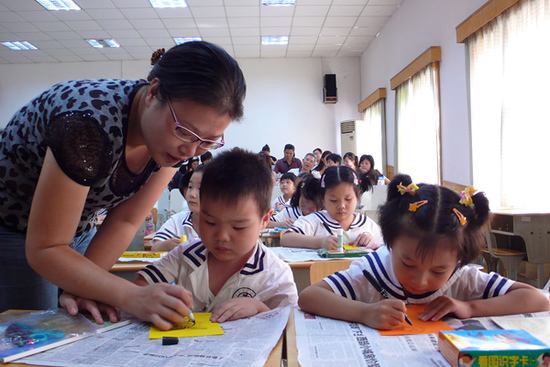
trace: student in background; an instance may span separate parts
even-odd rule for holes
[[[266,225],[270,228],[281,227],[287,227],[293,224],[295,220],[302,216],[308,215],[323,208],[323,199],[320,184],[320,180],[311,175],[306,175],[301,178],[296,190],[290,201],[290,206],[286,207],[282,210],[271,217],[271,221]]]
[[[340,166],[342,161],[342,157],[338,154],[334,153],[330,153],[326,158],[326,166],[327,168],[336,166]]]
[[[380,177],[382,177],[385,185],[389,184],[390,180],[384,176],[381,172],[374,168],[374,158],[370,155],[361,155],[359,162],[359,170],[361,174],[366,175],[370,181],[372,185],[377,185]]]
[[[302,160],[302,164],[301,168],[294,168],[289,170],[288,172],[291,173],[295,174],[297,177],[302,175],[311,173],[312,170],[315,164],[315,156],[311,153],[306,153],[306,154]]]
[[[193,157],[188,161],[187,166],[187,172],[194,172],[194,171],[199,165],[200,164],[199,157]]]
[[[203,165],[211,161],[212,157],[212,153],[210,152],[204,152],[200,157],[200,163]]]
[[[276,157],[272,156],[270,152],[270,148],[267,144],[262,147],[260,154],[265,156],[268,157],[269,157],[270,163],[270,167],[274,167],[273,166],[277,161]]]
[[[282,194],[275,199],[272,204],[272,208],[277,212],[279,212],[285,208],[285,207],[290,206],[290,201],[293,195],[296,190],[295,182],[297,177],[292,173],[285,173],[280,177],[279,184],[280,190]]]
[[[183,210],[171,216],[154,235],[152,242],[152,251],[170,251],[182,242],[187,242],[199,237],[198,233],[198,217],[200,209],[200,199],[199,194],[204,167],[204,165],[200,165],[191,173],[187,173],[190,177],[187,188],[179,192],[184,191],[184,197],[190,210]]]
[[[157,283],[167,286],[172,282],[186,296],[183,300],[178,297],[152,298],[147,301],[149,307],[154,314],[155,324],[165,331],[181,321],[190,310],[212,312],[212,321],[221,322],[248,317],[277,307],[296,304],[297,292],[290,267],[262,244],[258,237],[271,215],[269,203],[271,195],[271,173],[257,155],[236,148],[220,154],[205,167],[201,188],[200,230],[201,238],[176,248],[160,260],[140,271],[137,284],[144,286]]]
[[[337,229],[343,229],[346,242],[353,245],[376,249],[384,243],[378,225],[365,215],[355,212],[359,196],[358,180],[356,174],[348,166],[329,167],[321,179],[321,186],[323,194],[323,201],[325,210],[319,211],[300,218],[286,231],[282,233],[281,245],[292,247],[322,248],[335,249],[338,243],[335,233]]]
[[[322,154],[322,150],[319,148],[315,148],[312,152],[315,157],[315,164],[317,165],[321,162]]]
[[[290,169],[297,168],[301,168],[301,161],[295,157],[295,150],[294,145],[290,144],[286,144],[284,148],[284,157],[276,162],[274,170],[276,174],[280,174],[287,173]]]
[[[377,329],[392,329],[400,326],[404,320],[406,303],[427,304],[421,316],[421,320],[438,320],[449,314],[462,318],[503,315],[550,310],[550,302],[544,294],[532,286],[507,279],[495,273],[488,274],[469,264],[478,257],[480,249],[484,244],[486,225],[489,218],[489,204],[482,192],[470,196],[466,191],[460,195],[445,187],[425,184],[415,185],[407,175],[398,175],[389,183],[387,203],[380,208],[380,221],[383,235],[387,245],[353,263],[348,270],[339,272],[305,289],[300,296],[299,304],[304,311],[343,320],[362,323]],[[371,283],[373,281],[389,293],[390,298],[385,300]]]
[[[317,172],[319,172],[319,177],[322,176],[322,175],[327,167],[326,156],[327,158],[332,152],[327,150],[322,153],[321,158],[318,164],[313,170]]]
[[[357,172],[358,164],[358,159],[356,155],[354,153],[350,152],[346,152],[343,157],[343,162],[344,166],[350,167],[352,169]]]

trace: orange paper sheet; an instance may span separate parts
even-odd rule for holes
[[[407,307],[407,314],[413,325],[411,326],[405,322],[398,328],[391,330],[379,330],[380,335],[385,336],[413,335],[437,333],[443,330],[453,330],[453,328],[443,321],[423,321],[419,319],[419,315],[424,311],[426,305],[413,305],[409,304]]]

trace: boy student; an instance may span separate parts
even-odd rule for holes
[[[279,187],[282,194],[275,198],[271,204],[272,209],[276,212],[280,212],[285,208],[290,206],[290,201],[296,190],[296,175],[292,173],[288,172],[283,174],[280,178],[279,183]]]
[[[151,299],[150,307],[155,309],[156,324],[165,330],[182,321],[189,311],[212,311],[212,321],[219,322],[247,317],[281,306],[297,304],[297,292],[290,267],[263,245],[259,239],[259,234],[271,217],[270,201],[272,186],[271,172],[257,155],[236,148],[219,155],[205,167],[200,190],[200,208],[199,225],[201,238],[175,248],[163,258],[140,271],[136,283],[143,286],[153,283],[177,283],[181,292],[173,292],[169,298]]]

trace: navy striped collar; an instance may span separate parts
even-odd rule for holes
[[[320,219],[324,226],[328,227],[332,229],[342,229],[340,223],[331,217],[327,210],[321,210],[313,213],[316,217]],[[354,218],[349,228],[352,229],[360,227],[367,221],[367,217],[363,214],[354,213]]]

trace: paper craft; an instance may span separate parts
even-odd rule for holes
[[[419,319],[419,315],[424,311],[426,305],[415,305],[409,304],[407,307],[407,314],[411,320],[413,325],[411,326],[404,322],[403,322],[399,328],[391,330],[379,330],[380,335],[385,336],[410,335],[427,334],[437,333],[443,330],[454,330],[445,321],[423,321]]]
[[[160,258],[162,257],[162,252],[158,252],[140,251],[126,251],[122,254],[121,258]]]
[[[149,339],[158,339],[164,336],[179,337],[189,337],[206,336],[223,335],[224,331],[219,323],[210,322],[211,313],[201,312],[193,312],[196,322],[194,326],[189,328],[175,329],[166,331],[162,331],[153,326],[151,326],[149,334]]]

